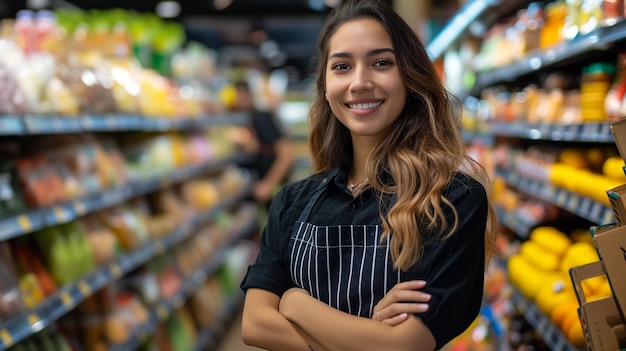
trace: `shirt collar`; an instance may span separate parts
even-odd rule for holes
[[[348,179],[347,172],[347,171],[339,167],[337,167],[330,171],[329,176],[333,178],[334,179],[329,179],[333,181],[334,181],[335,185],[339,187],[340,188],[347,188]]]

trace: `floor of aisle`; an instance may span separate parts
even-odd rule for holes
[[[241,318],[241,310],[238,310],[236,317],[232,321],[221,342],[215,351],[258,351],[262,349],[245,345],[242,340],[240,332]]]

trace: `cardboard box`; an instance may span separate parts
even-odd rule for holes
[[[623,184],[616,187],[607,190],[606,192],[612,209],[614,214],[616,224],[619,226],[626,224],[626,184]]]
[[[626,226],[619,226],[609,229],[600,231],[593,236],[592,240],[597,249],[604,266],[614,297],[621,311],[622,316],[626,316]]]
[[[626,347],[626,339],[624,331],[626,327],[624,320],[613,296],[607,297],[588,302],[581,284],[584,280],[599,276],[606,275],[605,264],[601,261],[597,261],[586,265],[570,268],[570,274],[580,305],[578,312],[582,328],[585,334],[588,350],[598,350],[617,351]]]
[[[626,164],[626,119],[621,119],[611,123],[611,127],[610,128],[616,145],[621,156]]]

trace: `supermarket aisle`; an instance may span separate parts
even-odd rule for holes
[[[241,310],[238,310],[237,315],[233,320],[222,341],[218,347],[216,351],[258,351],[262,349],[245,345],[241,339],[240,332],[241,314]]]

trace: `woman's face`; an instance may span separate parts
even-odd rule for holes
[[[387,129],[403,110],[406,100],[407,91],[401,79],[399,69],[391,39],[385,30],[375,19],[359,19],[342,24],[330,38],[328,58],[326,69],[326,97],[331,109],[335,115],[351,132],[354,137],[361,136],[382,139],[386,134]]]

